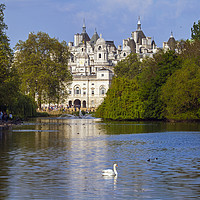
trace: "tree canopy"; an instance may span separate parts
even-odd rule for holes
[[[175,51],[169,51],[165,53],[163,51],[159,51],[153,58],[147,58],[140,62],[136,54],[131,54],[125,59],[118,63],[115,68],[116,78],[113,80],[111,88],[107,94],[108,96],[105,100],[104,104],[104,108],[101,112],[104,110],[106,111],[105,104],[108,103],[107,108],[108,110],[112,109],[116,111],[121,111],[115,117],[127,119],[164,119],[163,110],[165,106],[162,101],[160,97],[161,87],[165,84],[167,80],[176,70],[180,68],[181,61],[181,57],[179,57]],[[106,115],[106,117],[110,118],[112,112],[110,111],[110,115]],[[118,103],[115,106],[114,102]],[[101,110],[100,107],[97,111]],[[137,112],[137,115],[133,114]],[[130,115],[129,113],[133,113]]]
[[[13,115],[16,116],[24,118],[24,117],[31,116],[35,115],[36,109],[36,107],[33,99],[28,96],[23,95],[20,91],[20,88],[19,75],[13,67],[12,65],[13,61],[13,53],[10,47],[9,40],[6,34],[7,26],[4,21],[4,14],[5,6],[4,4],[0,4],[0,84],[0,109],[1,111],[5,111],[12,112]]]
[[[98,108],[96,113],[98,117],[109,119],[124,119],[135,120],[139,119],[146,120],[157,120],[161,119],[174,120],[200,120],[200,50],[200,19],[197,24],[196,22],[191,29],[191,36],[192,40],[182,40],[178,42],[176,49],[165,52],[161,50],[154,54],[153,58],[149,58],[143,59],[141,63],[136,55],[132,54],[117,64],[118,65],[114,68],[116,76],[113,80],[111,88],[107,91],[107,96],[102,104]]]
[[[183,61],[182,68],[181,68],[176,71],[167,81],[165,85],[163,85],[161,93],[161,97],[165,105],[166,105],[165,109],[165,113],[166,118],[170,119],[183,120],[189,120],[200,119],[200,67],[199,63],[197,64],[194,59],[187,59]]]
[[[9,44],[9,40],[6,34],[7,26],[4,22],[4,14],[5,6],[4,4],[0,4],[0,84],[0,102],[1,110],[5,110],[14,100],[16,93],[18,90],[18,80],[16,76],[15,75],[14,71],[11,67],[13,55]]]
[[[38,106],[41,107],[41,103],[60,103],[67,95],[66,91],[66,87],[68,83],[73,79],[68,69],[68,59],[69,53],[68,48],[65,41],[59,42],[56,38],[51,38],[47,33],[39,32],[37,34],[31,33],[26,41],[19,41],[15,48],[16,50],[14,66],[16,70],[20,73],[21,81],[21,88],[24,93],[29,94],[38,101]]]
[[[194,22],[193,27],[191,29],[191,38],[194,40],[200,40],[200,20],[198,20],[198,23]]]
[[[124,77],[130,79],[134,78],[137,75],[141,72],[142,67],[138,57],[137,54],[131,53],[127,58],[122,60],[123,61],[118,62],[118,64],[114,67],[114,71],[116,76]]]

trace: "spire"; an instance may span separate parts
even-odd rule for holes
[[[141,27],[140,16],[138,17],[137,30],[141,30]]]
[[[173,38],[173,32],[171,30],[171,34],[170,38]]]
[[[85,23],[85,19],[84,17],[83,22],[82,33],[86,33],[86,27]]]

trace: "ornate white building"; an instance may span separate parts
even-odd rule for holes
[[[71,107],[72,105],[77,107],[88,108],[95,108],[99,106],[103,101],[110,86],[112,78],[114,75],[113,68],[118,62],[126,57],[131,53],[135,53],[139,54],[140,58],[147,56],[151,56],[155,53],[157,48],[154,41],[155,40],[151,41],[151,37],[146,37],[141,29],[141,24],[139,18],[137,26],[137,30],[131,34],[131,38],[123,40],[123,49],[120,45],[116,48],[113,41],[105,41],[102,37],[102,35],[98,35],[96,29],[91,39],[87,33],[85,23],[83,23],[82,32],[81,34],[78,33],[74,35],[74,42],[69,42],[68,44],[70,53],[69,66],[70,70],[73,76],[73,81],[68,87],[68,91],[69,95],[66,101],[66,104]]]
[[[139,17],[137,25],[137,30],[131,33],[131,38],[125,39],[123,41],[123,49],[126,46],[130,47],[132,53],[137,53],[141,59],[148,56],[148,57],[152,57],[154,53],[156,53],[158,49],[156,45],[154,39],[153,41],[151,37],[146,37],[144,33],[141,28],[141,24],[140,19]]]

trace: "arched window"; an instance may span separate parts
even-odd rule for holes
[[[101,58],[101,54],[99,54],[99,58]]]
[[[101,50],[101,46],[100,47],[99,45],[98,50]]]
[[[107,90],[103,87],[105,86],[101,86],[100,89],[100,95],[105,95],[106,91]]]
[[[79,86],[75,86],[74,90],[74,94],[81,94],[81,91]]]
[[[86,108],[86,101],[84,99],[83,104],[83,108]]]

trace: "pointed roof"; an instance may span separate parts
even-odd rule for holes
[[[173,37],[173,33],[171,30],[171,35],[167,43],[170,49],[171,50],[175,50],[176,46],[176,42],[174,36]]]
[[[95,31],[90,41],[91,46],[94,47],[94,45],[95,45],[97,40],[100,38],[98,34],[97,33],[96,28],[95,27]]]
[[[90,38],[86,31],[85,18],[83,21],[82,33],[80,34],[83,36],[82,43],[86,44],[87,41],[90,41]]]

